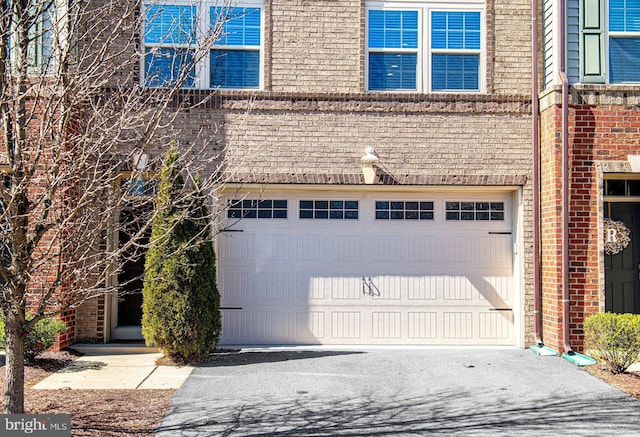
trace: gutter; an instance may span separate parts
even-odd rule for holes
[[[561,139],[562,155],[561,187],[562,197],[561,202],[562,236],[562,262],[561,266],[562,280],[562,287],[563,349],[566,354],[573,355],[573,351],[570,344],[570,327],[569,323],[570,305],[569,282],[569,163],[569,142],[568,138],[569,122],[569,89],[566,71],[566,11],[565,0],[559,0],[558,4],[559,14],[559,54],[559,72],[562,88]]]
[[[533,204],[533,242],[534,296],[534,340],[538,348],[544,347],[541,334],[541,308],[542,292],[541,283],[540,222],[540,152],[539,129],[539,118],[538,61],[538,15],[537,0],[531,0],[532,26],[532,84],[531,88],[532,104],[532,120],[533,164],[532,178]]]
[[[532,139],[533,167],[532,171],[533,211],[533,258],[534,318],[534,340],[536,344],[530,348],[538,355],[557,355],[556,351],[545,346],[542,337],[541,319],[542,313],[541,256],[540,227],[541,210],[540,205],[540,150],[539,125],[540,121],[539,110],[538,63],[538,0],[531,0],[531,31],[532,37],[531,41],[532,75],[531,89],[532,107]],[[559,74],[562,85],[562,158],[563,163],[562,174],[562,193],[566,194],[566,185],[567,178],[565,160],[568,156],[568,82],[565,70],[565,55],[564,51],[565,39],[564,29],[565,25],[564,13],[565,5],[564,0],[559,0],[558,8],[559,22],[560,70]],[[563,321],[567,322],[568,306],[568,300],[565,296],[565,290],[568,295],[568,288],[565,284],[566,261],[568,267],[568,246],[564,239],[568,237],[568,227],[567,214],[565,210],[567,202],[562,200],[562,219],[563,223],[562,232],[562,250],[563,254],[562,273],[563,303],[567,302],[566,309],[563,305]],[[566,323],[563,327],[563,339],[567,338],[568,327]],[[568,351],[572,349],[567,345],[565,340],[564,350]]]
[[[533,255],[534,317],[534,338],[535,344],[529,348],[538,355],[547,356],[557,356],[556,351],[544,345],[542,338],[542,329],[541,324],[542,310],[541,262],[540,219],[541,214],[540,207],[540,143],[539,126],[540,122],[539,107],[538,66],[538,15],[537,0],[531,0],[532,26],[532,82],[531,87],[532,131],[533,167],[532,171],[533,211]]]
[[[559,0],[559,28],[560,32],[559,45],[560,49],[559,70],[559,76],[561,81],[562,91],[561,134],[562,158],[561,185],[562,197],[561,201],[562,205],[561,215],[562,219],[562,263],[561,267],[562,273],[562,315],[563,323],[562,327],[564,359],[578,366],[586,366],[595,364],[596,360],[585,355],[577,353],[570,346],[570,296],[569,257],[569,151],[569,85],[566,70],[566,13],[565,0]]]
[[[569,85],[566,70],[566,27],[565,0],[558,0],[558,26],[560,34],[559,41],[559,77],[562,85],[561,124],[562,168],[561,172],[562,210],[561,214],[562,226],[561,244],[562,258],[562,312],[563,358],[568,361],[579,366],[587,366],[597,363],[593,358],[574,352],[570,344],[570,326],[569,322],[570,308],[569,277]],[[531,0],[532,19],[532,119],[533,167],[533,243],[534,285],[534,333],[536,345],[530,348],[539,355],[557,355],[556,351],[544,345],[541,334],[541,308],[542,304],[540,234],[540,158],[538,80],[537,64],[538,60],[538,34],[537,23],[538,17],[537,0]]]

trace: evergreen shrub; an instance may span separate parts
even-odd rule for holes
[[[584,330],[588,344],[597,350],[599,357],[607,366],[612,373],[617,374],[625,372],[633,363],[637,361],[640,354],[640,315],[631,314],[599,313],[586,318],[584,324]]]
[[[171,147],[165,158],[158,187],[155,216],[152,225],[150,247],[146,255],[143,294],[142,332],[148,346],[158,346],[167,354],[189,360],[197,359],[215,348],[219,340],[221,321],[219,310],[219,294],[216,283],[215,256],[212,244],[208,210],[201,192],[194,186],[195,195],[184,198],[184,182],[175,149]]]

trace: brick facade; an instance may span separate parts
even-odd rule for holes
[[[502,4],[490,0],[485,3],[484,68],[482,72],[486,93],[457,94],[365,93],[365,0],[265,0],[265,12],[263,90],[254,92],[232,91],[186,91],[176,99],[202,103],[199,107],[179,114],[172,127],[178,144],[206,143],[212,155],[220,154],[231,181],[288,184],[363,184],[360,158],[367,146],[374,146],[384,172],[376,181],[376,185],[520,188],[522,193],[522,239],[525,243],[521,288],[526,293],[521,298],[519,343],[530,344],[532,339],[531,173],[530,2],[518,0]],[[108,300],[86,302],[76,312],[76,336],[81,340],[102,341],[109,335],[105,331]],[[165,151],[159,149],[153,152],[159,156]]]
[[[201,104],[197,108],[179,113],[171,127],[177,145],[201,143],[225,165],[227,181],[239,183],[286,184],[363,185],[360,159],[366,146],[373,146],[383,169],[374,184],[419,187],[518,187],[522,193],[522,239],[525,243],[523,265],[520,338],[525,346],[533,341],[531,166],[531,20],[530,1],[512,0],[502,3],[489,0],[484,3],[485,28],[482,78],[485,92],[476,94],[369,93],[365,91],[366,0],[264,0],[263,88],[259,91],[184,91],[175,100]],[[570,344],[580,352],[585,348],[582,326],[585,316],[604,310],[604,256],[602,247],[603,179],[607,173],[631,173],[628,156],[640,154],[640,92],[623,86],[572,86],[569,113],[569,224]],[[549,89],[541,96],[540,129],[540,163],[542,306],[542,338],[548,346],[562,351],[563,338],[561,242],[561,97],[558,89]],[[89,301],[63,318],[72,329],[60,339],[59,347],[75,340],[100,341],[107,340],[110,298],[103,296]],[[152,152],[159,156],[165,152],[160,148]]]
[[[28,230],[23,235],[25,243],[33,238],[38,228],[44,229],[50,226],[33,247],[32,252],[26,251],[22,255],[31,256],[29,269],[24,302],[27,315],[35,313],[45,300],[47,312],[59,311],[65,303],[62,297],[69,286],[58,271],[60,258],[64,259],[70,255],[56,234],[55,222],[57,217],[64,216],[69,200],[75,194],[71,181],[65,181],[56,186],[58,197],[50,197],[53,191],[46,178],[50,176],[47,172],[55,154],[59,156],[69,156],[64,145],[53,145],[50,138],[55,136],[59,126],[54,122],[41,122],[41,120],[58,120],[60,116],[54,105],[48,106],[46,99],[39,99],[37,93],[30,88],[23,101],[25,114],[25,141],[21,144],[24,148],[21,156],[24,160],[24,174],[32,170],[34,174],[15,179],[24,185],[24,190],[17,193],[25,194],[27,205],[24,223]],[[57,316],[67,327],[66,331],[58,336],[52,349],[58,350],[73,343],[76,339],[75,310],[68,310]],[[10,174],[7,148],[0,148],[0,174],[5,170]],[[19,194],[8,193],[15,202]],[[69,123],[67,129],[72,130],[75,124]],[[3,139],[5,139],[3,125],[0,130]],[[64,174],[64,165],[60,165],[59,171]],[[46,206],[50,206],[50,212],[44,213]],[[5,183],[16,182],[9,179]],[[4,199],[3,208],[7,205]],[[21,222],[17,219],[14,224]]]
[[[364,3],[360,1],[346,0],[319,0],[311,2],[279,0],[265,1],[266,26],[271,29],[265,42],[266,56],[268,60],[265,64],[267,70],[265,88],[277,91],[294,92],[303,90],[309,92],[350,92],[359,90],[362,86],[363,64],[360,60],[363,52],[364,44]]]
[[[540,130],[541,142],[540,165],[540,205],[541,269],[543,273],[541,277],[542,297],[542,318],[543,340],[551,347],[559,348],[562,343],[562,305],[561,286],[562,282],[561,259],[561,235],[559,231],[561,224],[561,140],[559,134],[559,124],[560,110],[556,105],[541,111]]]
[[[570,94],[569,123],[569,224],[570,344],[576,350],[583,351],[585,347],[582,326],[585,317],[604,310],[604,256],[602,240],[603,199],[603,174],[631,172],[627,156],[640,154],[640,112],[637,107],[640,97],[638,91],[606,88],[602,86],[582,86],[572,88]],[[548,346],[562,350],[561,233],[561,126],[560,93],[555,89],[543,96],[541,110],[541,210],[543,313],[543,338]]]

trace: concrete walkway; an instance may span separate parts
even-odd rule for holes
[[[85,354],[67,366],[36,384],[33,388],[46,390],[63,389],[176,389],[180,388],[194,368],[189,366],[156,366],[156,360],[162,357],[161,353],[130,345],[74,345],[72,348]]]

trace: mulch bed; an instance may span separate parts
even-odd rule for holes
[[[597,365],[587,366],[585,369],[591,374],[626,393],[640,400],[640,373],[636,372],[631,372],[619,374],[612,374],[604,365],[596,364]]]
[[[29,414],[72,414],[72,436],[154,436],[161,420],[170,407],[170,400],[175,390],[35,390],[30,387],[52,373],[66,366],[78,356],[68,351],[53,353],[45,353],[38,358],[36,362],[25,367],[25,412]],[[4,367],[0,367],[0,409],[4,403]]]

